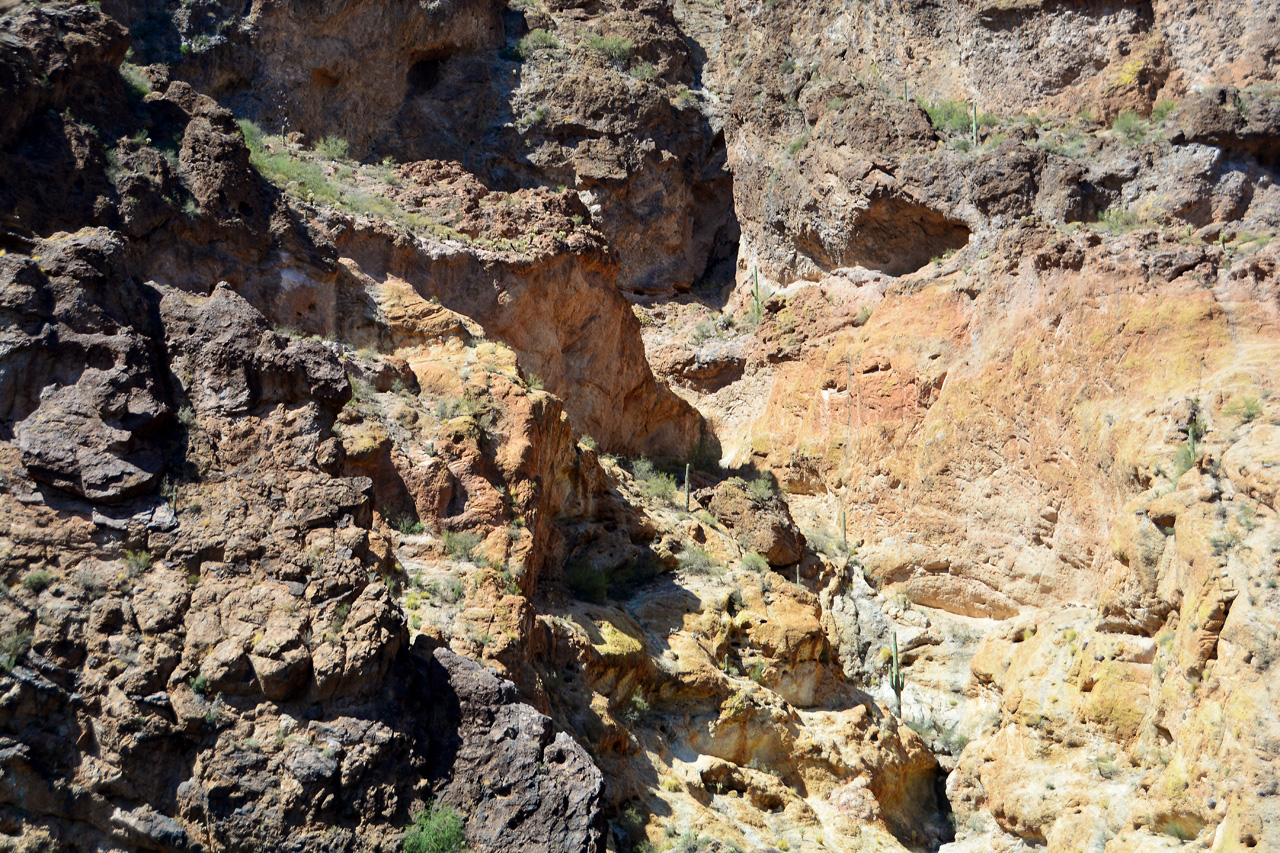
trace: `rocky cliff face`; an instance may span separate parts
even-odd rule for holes
[[[1276,13],[1265,3],[898,2],[868,6],[803,2],[105,3],[0,4],[0,615],[0,847],[18,850],[394,850],[429,802],[457,810],[472,850],[1227,850],[1277,848],[1273,665],[1277,644],[1280,303],[1280,113]]]

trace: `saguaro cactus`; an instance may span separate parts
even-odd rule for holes
[[[890,684],[895,694],[897,709],[897,715],[901,718],[901,696],[905,683],[905,677],[901,670],[896,631],[892,636],[892,658],[890,678]]]
[[[752,301],[750,311],[753,322],[758,323],[762,320],[763,314],[764,303],[768,298],[769,294],[765,291],[761,290],[758,277],[758,268],[753,267],[753,284],[750,293]]]

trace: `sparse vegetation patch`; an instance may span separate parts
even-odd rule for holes
[[[587,41],[588,47],[615,62],[621,62],[630,58],[634,46],[632,40],[619,36],[591,35]]]
[[[648,499],[660,501],[667,504],[671,504],[675,501],[677,490],[675,476],[657,470],[649,459],[641,456],[633,464],[633,475],[642,494]]]
[[[560,42],[545,29],[536,28],[518,42],[516,51],[521,59],[528,59],[538,52],[557,49],[561,47]]]
[[[415,813],[411,826],[405,834],[402,844],[402,853],[462,853],[465,849],[465,839],[464,824],[454,809],[445,805],[433,804]]]

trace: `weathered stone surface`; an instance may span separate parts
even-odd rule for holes
[[[6,411],[18,426],[3,444],[5,577],[22,598],[0,606],[3,636],[17,638],[5,663],[4,737],[39,746],[5,753],[3,800],[16,811],[23,838],[42,838],[65,850],[89,850],[114,841],[147,850],[182,850],[217,843],[298,851],[333,842],[332,826],[349,821],[340,843],[349,849],[394,850],[414,811],[451,777],[473,780],[472,767],[453,767],[459,749],[481,762],[509,719],[532,740],[511,744],[520,761],[492,764],[491,775],[531,789],[564,824],[540,817],[522,830],[475,827],[514,849],[555,834],[570,849],[597,849],[602,841],[599,773],[582,750],[504,687],[460,701],[447,672],[430,677],[408,658],[405,620],[388,587],[393,555],[372,527],[375,483],[332,459],[335,417],[352,396],[338,346],[275,334],[255,307],[224,285],[203,296],[152,283],[140,286],[113,273],[124,239],[91,230],[40,242],[31,254],[3,256],[14,371],[6,370]],[[33,395],[30,383],[59,383],[102,407],[90,413],[135,427],[169,466],[163,500],[89,488],[120,447],[95,448],[87,417],[57,431],[39,417],[56,394]],[[536,476],[560,483],[533,500],[549,507],[530,565],[546,562],[551,515],[591,496],[574,494],[572,480],[554,476],[575,452],[558,407],[535,413],[526,406],[504,421],[512,445],[501,452],[499,470],[508,478]],[[94,707],[93,737],[113,757],[73,763],[80,708]],[[36,488],[56,471],[47,454],[78,443],[82,449],[54,484],[77,495],[79,502]],[[461,739],[455,723],[436,731],[427,723],[462,702],[477,721]],[[176,417],[132,410],[161,400]],[[128,370],[106,358],[141,354]],[[20,583],[51,569],[49,584]],[[488,465],[477,446],[468,466]],[[560,775],[543,773],[542,766],[566,767]]]
[[[1274,848],[1277,226],[1274,12],[1265,3],[261,3],[230,9],[104,0],[105,12],[127,22],[136,61],[158,64],[116,72],[130,37],[94,6],[0,2],[0,828],[12,847],[394,851],[414,811],[432,799],[458,807],[476,852],[514,849],[1044,849]],[[607,452],[689,454],[710,512],[686,513],[652,497]],[[771,472],[784,494],[754,497],[715,462]],[[977,102],[980,127],[935,108],[949,98]],[[252,157],[233,116],[258,117]],[[904,682],[888,680],[897,647]]]
[[[152,340],[156,329],[147,292],[118,273],[126,250],[122,239],[100,229],[41,243],[42,260],[16,255],[0,257],[0,283],[10,338],[2,356],[3,377],[0,381],[0,412],[31,476],[54,487],[95,500],[114,500],[143,491],[155,485],[165,466],[153,436],[172,410],[159,356]]]
[[[494,677],[486,669],[443,648],[430,653],[431,688],[434,694],[455,697],[449,700],[433,702],[433,730],[453,734],[441,738],[436,756],[450,756],[452,778],[445,787],[441,799],[472,817],[467,826],[468,839],[479,849],[514,852],[529,849],[603,851],[606,828],[602,806],[604,780],[584,749],[562,732],[555,731],[550,719],[519,702],[513,685]]]

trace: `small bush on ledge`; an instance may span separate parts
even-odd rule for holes
[[[464,823],[453,808],[440,805],[432,805],[414,814],[414,823],[405,834],[402,844],[403,853],[462,853],[465,849]]]
[[[538,28],[533,30],[518,42],[516,50],[521,59],[528,59],[536,53],[540,51],[558,49],[561,45],[559,41],[545,29]]]

